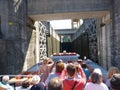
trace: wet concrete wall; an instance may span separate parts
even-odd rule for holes
[[[0,32],[1,30],[1,45],[0,49],[1,49],[0,53],[4,53],[0,56],[0,64],[1,69],[0,70],[0,74],[16,74],[20,73],[23,69],[24,66],[24,69],[30,66],[30,62],[29,64],[27,63],[35,59],[34,55],[35,54],[28,52],[33,50],[34,44],[30,44],[30,43],[34,43],[34,37],[33,28],[27,26],[27,4],[26,0],[0,0],[0,10],[1,24],[0,22],[1,27]]]
[[[113,0],[113,4],[112,15],[113,23],[112,21],[113,27],[113,29],[111,33],[112,33],[111,38],[112,45],[111,45],[112,59],[111,61],[113,66],[115,66],[119,67],[120,70],[120,4],[119,6],[120,0]]]
[[[47,37],[47,51],[48,57],[54,53],[59,53],[60,51],[60,38],[59,37],[55,32],[51,26],[50,31],[50,36]]]

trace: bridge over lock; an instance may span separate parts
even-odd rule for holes
[[[47,20],[51,20],[66,19],[70,19],[87,18],[91,18],[102,17],[108,14],[111,7],[111,3],[110,0],[82,0],[54,0],[48,1],[50,0],[28,0],[28,14],[32,19],[37,20],[42,20],[40,21]]]

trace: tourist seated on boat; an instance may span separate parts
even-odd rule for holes
[[[112,90],[120,90],[120,73],[116,73],[118,74],[114,74],[111,78],[110,82]]]
[[[40,78],[41,79],[39,75],[34,75],[32,78],[31,84],[34,85],[29,89],[32,90],[45,90],[45,86],[43,82],[40,82]]]
[[[57,63],[56,61],[55,68],[55,72],[50,73],[45,82],[46,86],[48,85],[49,81],[53,78],[58,77],[62,79],[66,78],[65,77],[64,73],[63,75],[65,67],[64,62],[60,61],[58,61]]]
[[[39,75],[41,75],[41,82],[45,82],[45,80],[46,80],[48,76],[51,71],[52,67],[53,67],[54,63],[51,58],[46,58],[43,60],[43,64],[39,67],[38,74]]]
[[[91,73],[91,82],[87,82],[86,86],[85,86],[84,90],[109,90],[106,84],[104,82],[103,84],[102,77],[102,73],[100,69],[99,68],[95,68],[97,69],[94,69],[93,73]]]
[[[62,90],[63,89],[62,80],[60,78],[56,77],[56,78],[51,79],[48,84],[48,90]]]
[[[67,76],[66,77],[63,81],[63,90],[83,90],[84,87],[86,82],[86,77],[84,72],[81,66],[79,64],[78,69],[81,75],[81,78],[76,78],[76,65],[72,63],[68,63],[66,69]]]
[[[0,83],[0,90],[7,90],[7,89],[2,83],[1,81]]]
[[[92,73],[94,69],[87,64],[86,61],[82,60],[83,59],[78,59],[77,62],[82,66],[84,66],[84,64],[86,64],[85,67],[89,70],[90,70],[90,73]]]
[[[67,52],[65,49],[63,52],[64,55],[68,53]]]
[[[8,83],[9,79],[9,77],[10,76],[6,75],[2,77],[2,83],[5,88],[7,88],[7,90],[13,90],[14,88]]]
[[[30,90],[31,86],[29,81],[27,80],[26,80],[22,82],[21,86],[17,87],[16,86],[16,90]]]
[[[109,89],[112,90],[111,88],[110,81],[113,75],[113,74],[118,73],[119,73],[119,69],[116,67],[110,67],[109,72],[108,70],[107,78],[105,82]]]
[[[86,63],[82,63],[82,65],[81,65],[84,72],[86,76],[86,80],[88,80],[91,73],[91,72],[87,67]]]

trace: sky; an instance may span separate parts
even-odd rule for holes
[[[71,23],[71,19],[66,19],[68,20],[56,20],[50,21],[51,26],[55,29],[71,29],[72,28]],[[80,23],[82,26],[83,22],[83,19],[80,19]]]
[[[69,19],[67,20],[56,20],[50,21],[51,26],[55,29],[71,29],[71,20]]]

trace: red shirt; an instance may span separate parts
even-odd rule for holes
[[[67,79],[63,80],[63,90],[71,90],[75,82],[76,81],[77,81],[76,86],[75,84],[74,90],[83,90],[84,87],[86,83],[86,77],[84,72],[81,68],[80,70],[81,74],[81,78],[69,79]]]

